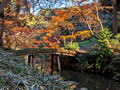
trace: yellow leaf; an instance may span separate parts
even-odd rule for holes
[[[56,20],[55,25],[58,25],[58,22]]]

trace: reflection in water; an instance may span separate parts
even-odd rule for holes
[[[94,75],[96,74],[83,73],[72,71],[64,70],[61,72],[61,76],[65,78],[67,80],[69,80],[77,82],[78,84],[77,88],[74,90],[120,90],[120,82],[116,82],[110,79],[103,77],[105,76]]]
[[[58,74],[63,77],[67,80],[74,81],[78,83],[78,85],[76,89],[74,90],[120,90],[120,82],[116,82],[107,78],[103,77],[105,76],[94,75],[96,74],[82,73],[78,72],[69,70],[70,71],[66,70],[63,70],[59,73]],[[36,69],[40,70],[40,72],[42,71],[48,73],[52,72],[51,71],[50,66],[50,62],[46,62],[49,61],[49,57],[48,59],[44,59],[48,56],[45,57],[39,56],[39,58],[36,58]]]

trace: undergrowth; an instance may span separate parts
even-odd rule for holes
[[[7,90],[5,89],[10,90],[60,90],[64,89],[62,90],[68,90],[73,84],[77,84],[76,83],[69,81],[65,81],[59,76],[52,75],[46,74],[42,72],[39,72],[39,73],[36,71],[33,72],[29,65],[26,62],[25,64],[25,59],[15,56],[14,53],[8,52],[10,51],[5,51],[2,49],[0,49],[0,89],[3,90]]]

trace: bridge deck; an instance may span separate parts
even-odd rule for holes
[[[35,69],[35,61],[34,56],[40,54],[40,55],[43,54],[43,55],[46,54],[51,55],[51,65],[52,75],[53,73],[53,69],[54,71],[53,66],[54,66],[53,62],[55,58],[55,55],[57,55],[58,69],[59,70],[61,70],[60,62],[59,55],[61,55],[74,56],[72,57],[76,56],[77,53],[85,53],[87,52],[83,50],[75,51],[71,50],[59,49],[38,49],[34,50],[19,50],[14,53],[18,56],[27,55],[28,55],[28,63],[30,64],[31,59],[32,61],[32,66],[34,71]]]
[[[26,55],[31,55],[44,54],[52,54],[61,55],[74,56],[78,53],[86,53],[86,51],[82,50],[76,51],[63,49],[41,49],[37,50],[28,50],[18,51],[20,50],[16,51],[15,55],[16,53],[17,56]]]

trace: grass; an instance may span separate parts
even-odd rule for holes
[[[92,38],[90,40],[86,40],[81,42],[78,42],[79,46],[85,48],[90,48],[99,42],[96,40],[98,39]]]

